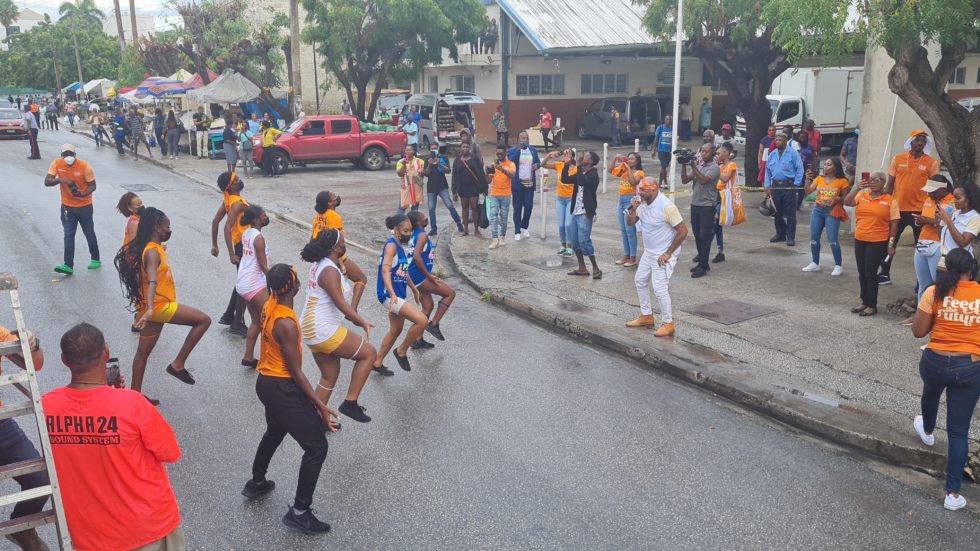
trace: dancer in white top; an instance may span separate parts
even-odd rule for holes
[[[369,331],[374,326],[356,312],[350,303],[353,293],[350,281],[343,275],[339,266],[342,258],[347,254],[343,234],[336,229],[330,228],[323,230],[305,246],[301,253],[303,260],[312,263],[307,286],[306,302],[300,317],[303,341],[310,349],[321,372],[321,377],[315,390],[317,397],[327,404],[338,379],[341,359],[353,359],[355,363],[345,400],[337,410],[358,422],[367,422],[372,419],[364,413],[365,409],[356,402],[372,369],[377,352],[369,342]],[[364,336],[352,334],[341,324],[345,318],[364,329]]]
[[[659,303],[662,321],[661,327],[655,331],[654,336],[669,336],[675,332],[668,286],[669,281],[677,262],[679,250],[688,233],[680,213],[675,204],[665,196],[659,193],[659,184],[649,176],[640,181],[638,188],[639,196],[633,198],[627,213],[627,224],[631,226],[637,225],[642,234],[644,250],[634,281],[637,289],[641,312],[638,318],[626,323],[627,327],[643,327],[655,325],[650,302],[650,285]]]
[[[259,360],[254,356],[255,346],[260,330],[262,309],[269,296],[266,285],[266,277],[270,264],[269,256],[270,252],[261,229],[269,224],[269,218],[261,206],[249,205],[243,212],[240,223],[246,229],[242,236],[242,255],[239,262],[236,284],[236,290],[245,302],[250,318],[250,324],[246,333],[245,352],[241,363],[243,367],[256,368]]]

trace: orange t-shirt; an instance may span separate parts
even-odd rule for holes
[[[558,181],[557,188],[557,198],[571,198],[574,191],[574,184],[568,184],[561,182],[561,176],[565,163],[562,161],[555,161],[555,166],[556,180]],[[573,165],[569,170],[569,177],[577,173],[577,166]]]
[[[302,340],[299,322],[294,310],[278,303],[271,296],[263,307],[261,321],[261,334],[260,357],[257,370],[260,374],[272,377],[283,378],[291,378],[285,364],[280,346],[274,338],[273,333],[275,322],[279,319],[292,319],[296,324],[299,350],[302,351]]]
[[[931,224],[924,224],[921,228],[919,239],[921,241],[931,241],[940,242],[940,231],[938,227]],[[922,217],[934,220],[938,220],[937,215],[937,206],[934,200],[927,195],[922,207],[921,214]],[[949,211],[951,215],[955,208],[953,205],[956,198],[951,194],[947,194],[940,202],[940,207],[945,208],[950,207]]]
[[[48,175],[54,176],[74,182],[79,192],[84,193],[88,191],[90,183],[95,181],[95,174],[87,162],[77,159],[71,167],[60,157],[52,161],[48,170]],[[71,190],[67,184],[61,183],[60,188],[62,204],[69,207],[83,207],[93,204],[92,196],[78,197],[72,194]]]
[[[899,211],[920,213],[927,194],[920,189],[927,183],[928,177],[939,174],[939,162],[925,154],[918,158],[912,158],[908,151],[895,156],[892,160],[888,170],[888,175],[895,178],[893,194],[899,202]]]
[[[151,312],[158,312],[164,309],[171,303],[176,302],[175,286],[171,270],[168,261],[166,251],[157,243],[149,242],[144,249],[143,254],[142,285],[142,289],[144,300],[150,303],[152,307]],[[160,257],[160,263],[155,274],[157,284],[155,297],[147,297],[149,282],[145,267],[146,260],[145,256],[148,250],[156,250]],[[145,305],[137,310],[142,314],[145,310]]]
[[[63,387],[52,390],[41,398],[69,530],[75,550],[134,549],[163,538],[177,528],[181,521],[179,509],[164,463],[174,463],[182,456],[175,434],[159,411],[138,392],[105,386],[82,390]]]
[[[343,221],[340,215],[333,209],[329,209],[322,214],[316,214],[313,220],[312,225],[313,230],[312,237],[314,240],[320,232],[326,229],[335,229],[342,232],[344,231]]]
[[[737,164],[730,160],[726,165],[720,167],[720,174],[719,179],[716,185],[716,189],[723,190],[727,187],[737,185]],[[730,177],[727,183],[723,182],[720,178],[720,176],[725,174],[730,172]]]
[[[619,196],[636,195],[636,187],[631,184],[628,177],[627,168],[625,164],[621,164],[612,170],[612,175],[620,178],[619,191]],[[637,180],[642,179],[645,175],[644,171],[638,169],[635,173]]]
[[[900,219],[899,203],[892,195],[884,194],[876,198],[871,198],[869,191],[862,191],[856,197],[855,215],[856,219],[855,239],[867,242],[880,242],[889,240],[890,228],[890,221]]]
[[[497,197],[507,197],[511,196],[512,192],[511,188],[512,178],[508,176],[501,170],[496,170],[492,176],[489,195]],[[501,163],[501,167],[513,172],[517,170],[514,162],[506,160]]]
[[[918,309],[935,316],[928,349],[966,353],[980,355],[980,283],[973,281],[960,281],[955,289],[943,299],[941,304],[935,304],[935,286],[931,286],[926,289],[918,305]]]
[[[245,207],[249,206],[246,200],[239,195],[231,195],[226,192],[223,195],[223,201],[226,214],[230,213],[231,207],[238,202],[242,202]],[[233,245],[238,245],[241,241],[245,229],[240,223],[242,215],[240,214],[237,220],[232,224],[231,235]]]
[[[845,178],[839,178],[829,181],[821,175],[815,178],[813,184],[816,195],[816,199],[815,204],[824,208],[831,208],[834,204],[824,204],[833,201],[842,196],[844,190],[850,186],[849,181]]]

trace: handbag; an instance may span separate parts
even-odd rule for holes
[[[830,213],[831,216],[843,222],[846,222],[850,219],[844,207],[843,203],[836,203],[832,209]]]
[[[485,229],[489,228],[490,224],[489,217],[489,210],[490,201],[484,199],[483,204],[483,208],[478,208],[479,216],[479,226],[481,229]]]
[[[735,177],[732,180],[725,184],[723,188],[719,190],[719,195],[721,200],[719,214],[719,225],[731,227],[740,224],[746,220],[746,216],[741,191],[735,184]]]

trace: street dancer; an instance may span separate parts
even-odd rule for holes
[[[167,372],[182,382],[192,385],[196,382],[184,365],[188,357],[210,326],[211,320],[206,314],[194,308],[177,303],[175,285],[164,244],[170,237],[172,232],[169,218],[162,211],[148,206],[143,211],[134,240],[120,249],[115,258],[115,264],[127,299],[140,315],[134,326],[140,330],[140,339],[132,365],[131,389],[140,392],[148,358],[159,339],[164,324],[182,325],[191,327],[177,356],[166,368]],[[160,400],[146,398],[156,406]]]
[[[145,208],[140,197],[136,194],[132,192],[126,192],[121,196],[116,209],[124,216],[128,218],[124,229],[123,247],[127,246],[135,237],[137,232],[140,216]],[[131,327],[131,333],[139,333],[140,331],[136,326],[136,322],[139,318],[139,314],[135,312],[133,324]]]
[[[61,220],[63,225],[64,243],[64,263],[54,268],[55,272],[67,275],[73,275],[75,240],[76,230],[80,225],[85,236],[91,257],[88,270],[101,268],[100,253],[94,227],[92,194],[96,191],[96,180],[94,172],[86,162],[78,159],[73,144],[64,144],[61,149],[61,157],[54,159],[50,165],[43,184],[48,187],[59,186],[61,197]]]
[[[328,191],[322,191],[317,194],[315,208],[316,214],[312,222],[313,232],[312,239],[316,239],[324,229],[337,229],[341,234],[345,234],[343,220],[336,210],[341,205],[341,196]],[[344,255],[341,259],[340,267],[343,274],[351,283],[353,287],[352,297],[349,303],[356,311],[367,284],[366,274],[353,260]]]
[[[223,194],[221,203],[212,221],[211,232],[212,247],[211,255],[216,258],[219,253],[217,238],[219,225],[222,219],[226,219],[223,234],[231,263],[237,268],[242,252],[241,239],[245,229],[240,225],[240,219],[249,203],[240,196],[245,184],[234,172],[225,172],[218,176],[218,186]],[[247,328],[244,323],[245,302],[233,287],[232,293],[225,311],[219,319],[218,323],[222,325],[229,325],[228,332],[241,337],[247,337]]]
[[[306,293],[306,300],[301,317],[302,340],[310,349],[322,375],[315,391],[318,399],[327,405],[339,375],[341,359],[351,359],[355,361],[346,398],[338,408],[340,412],[359,422],[368,422],[372,419],[364,413],[364,409],[358,403],[358,398],[369,375],[376,357],[376,351],[370,343],[369,333],[373,325],[359,314],[350,302],[354,292],[352,284],[343,274],[341,268],[346,251],[344,236],[340,231],[331,228],[323,230],[302,249],[301,256],[303,260],[312,263]],[[364,330],[363,337],[349,332],[342,324],[345,318]]]
[[[626,327],[646,327],[655,325],[650,300],[650,286],[659,303],[662,325],[655,331],[654,336],[670,336],[675,332],[670,295],[668,289],[669,281],[677,262],[679,251],[688,231],[676,206],[671,200],[659,192],[659,186],[653,178],[645,177],[639,183],[639,195],[632,200],[627,216],[627,224],[638,225],[643,239],[644,251],[634,279],[640,304],[640,315],[635,319],[626,323]]]
[[[413,232],[412,223],[406,216],[399,214],[387,218],[385,222],[387,228],[394,232],[385,244],[379,262],[377,280],[377,299],[388,311],[389,329],[383,339],[373,367],[374,371],[386,376],[393,375],[392,371],[384,367],[382,363],[384,358],[393,346],[397,338],[401,333],[406,319],[413,324],[403,342],[393,353],[400,367],[406,371],[410,371],[411,367],[407,354],[409,346],[420,338],[427,324],[426,317],[415,305],[406,302],[408,287],[412,290],[416,303],[421,304],[420,293],[410,279],[408,273],[410,260],[403,247],[409,244]]]
[[[236,283],[236,292],[245,302],[250,318],[250,324],[247,331],[245,343],[245,351],[240,365],[255,369],[259,361],[254,357],[254,350],[260,329],[260,318],[262,309],[268,298],[266,283],[266,275],[269,270],[269,249],[261,229],[269,224],[269,217],[259,205],[250,205],[244,209],[240,224],[246,228],[241,239],[242,254],[240,258]]]
[[[432,336],[441,341],[445,340],[440,328],[440,322],[455,298],[455,291],[442,280],[431,273],[434,263],[435,254],[433,249],[432,242],[425,230],[429,222],[427,217],[420,212],[413,212],[408,215],[413,227],[413,231],[409,244],[409,249],[412,258],[408,270],[409,276],[413,284],[420,291],[422,312],[428,321],[434,307],[433,294],[441,297],[435,314],[427,324],[426,329]],[[411,345],[413,349],[424,349],[433,348],[434,344],[426,342],[420,334],[419,340]]]
[[[249,499],[256,499],[272,491],[276,484],[265,477],[272,458],[287,434],[291,435],[304,451],[301,462],[294,502],[282,519],[287,527],[306,534],[322,534],[330,531],[330,525],[319,520],[312,511],[313,496],[328,449],[325,431],[335,431],[334,420],[338,414],[318,398],[302,370],[299,323],[293,308],[295,296],[299,288],[299,280],[291,266],[277,263],[268,270],[267,281],[271,296],[262,310],[261,350],[256,383],[256,392],[264,407],[267,427],[256,451],[252,468],[252,476],[246,483],[241,493]]]

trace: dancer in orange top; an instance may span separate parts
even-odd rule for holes
[[[315,206],[316,215],[312,221],[313,232],[311,241],[316,239],[321,231],[328,229],[335,229],[345,236],[343,220],[336,210],[341,204],[340,196],[329,191],[322,191],[317,194]],[[353,260],[344,255],[340,264],[341,272],[352,284],[352,296],[350,304],[356,311],[367,283],[366,275],[362,270]]]
[[[245,229],[240,223],[241,217],[249,203],[240,195],[245,183],[233,172],[225,172],[220,174],[217,181],[218,187],[222,192],[222,201],[212,221],[211,234],[212,245],[211,250],[211,255],[216,258],[219,253],[218,242],[218,230],[220,222],[225,219],[223,234],[231,263],[237,268],[242,252],[241,240]],[[222,325],[229,325],[228,332],[246,338],[248,328],[244,322],[245,302],[233,287],[232,293],[225,311],[217,322]]]

